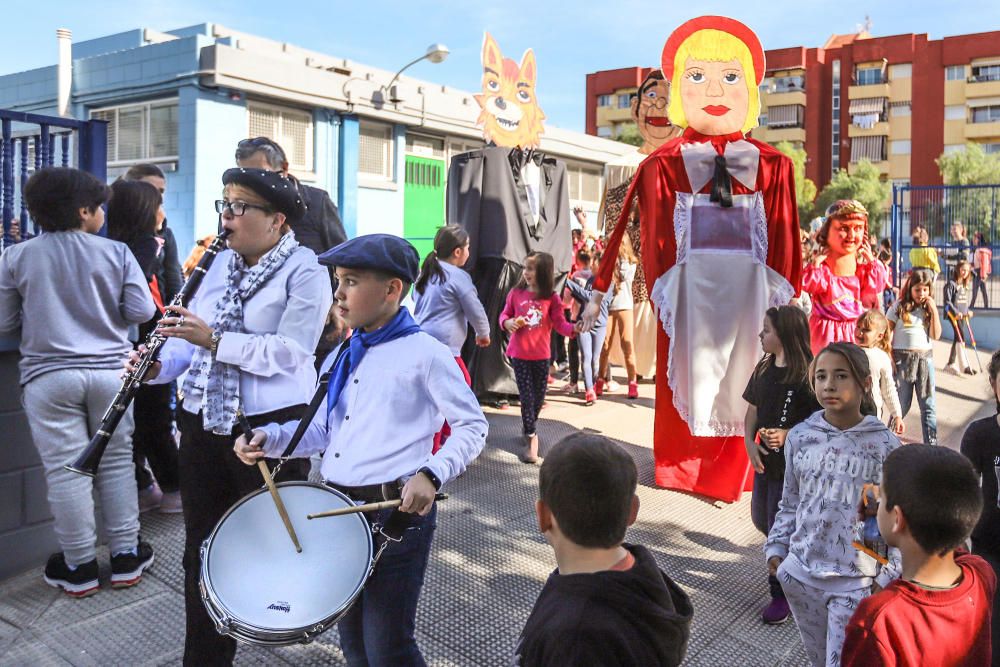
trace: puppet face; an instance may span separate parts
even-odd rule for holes
[[[487,33],[485,38],[482,56],[483,72],[482,84],[483,94],[474,96],[482,109],[476,124],[483,125],[484,140],[506,147],[537,148],[542,130],[542,122],[545,116],[536,101],[535,88],[537,71],[533,50],[526,51],[519,65],[509,58],[504,58],[494,39]]]
[[[835,257],[856,254],[866,240],[867,225],[864,220],[835,218],[831,220],[830,227],[827,237],[827,243],[830,255]]]
[[[744,68],[737,59],[726,62],[711,61],[688,58],[680,82],[680,94],[683,111],[689,127],[702,134],[713,136],[724,135],[742,131],[749,109],[749,91]]]
[[[645,145],[654,150],[670,139],[680,135],[681,130],[670,122],[667,113],[667,105],[669,98],[669,87],[667,82],[663,80],[657,80],[651,85],[647,85],[632,103],[633,115]]]

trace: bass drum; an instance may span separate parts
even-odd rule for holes
[[[304,482],[285,482],[277,485],[303,551],[297,553],[267,489],[261,489],[242,498],[222,518],[201,547],[201,595],[209,615],[220,633],[250,644],[266,646],[278,646],[309,642],[339,620],[349,609],[359,594],[373,567],[373,545],[371,528],[361,513],[308,521],[307,514],[354,505],[352,501],[340,492],[323,485]]]

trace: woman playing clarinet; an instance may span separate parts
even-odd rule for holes
[[[200,545],[222,516],[239,498],[263,485],[259,471],[241,464],[231,450],[239,426],[236,412],[242,408],[253,426],[297,419],[317,383],[313,355],[332,301],[329,276],[312,252],[298,243],[289,227],[304,215],[305,208],[296,185],[278,172],[236,168],[223,174],[224,198],[215,203],[227,235],[228,249],[220,253],[188,308],[180,308],[161,320],[161,331],[169,339],[147,377],[147,383],[168,383],[187,371],[176,419],[182,435],[179,454],[180,488],[186,535],[184,555],[186,619],[184,665],[232,664],[236,641],[218,634],[203,605],[199,591]],[[297,470],[285,464],[278,479],[304,478],[301,462]],[[129,363],[137,362],[139,353],[133,353]]]

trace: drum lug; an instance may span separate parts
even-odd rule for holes
[[[325,625],[321,623],[313,626],[311,629],[304,632],[304,639],[302,643],[307,644],[311,643],[317,637],[325,631]]]
[[[232,619],[226,616],[224,616],[219,619],[216,622],[217,629],[220,634],[229,635],[232,625]]]

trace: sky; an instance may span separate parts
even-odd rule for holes
[[[200,23],[211,23],[393,71],[424,53],[428,45],[440,41],[451,50],[450,58],[438,65],[423,61],[406,72],[414,77],[474,92],[480,89],[480,53],[484,30],[493,34],[505,56],[518,60],[528,47],[534,50],[538,65],[537,97],[551,125],[582,132],[585,121],[585,74],[620,67],[656,65],[666,37],[681,23],[700,14],[719,14],[739,19],[756,31],[766,50],[794,46],[819,47],[832,34],[853,32],[870,17],[873,36],[885,36],[906,33],[928,33],[931,39],[1000,29],[1000,2],[989,0],[928,1],[858,0],[766,0],[753,3],[716,0],[703,0],[694,10],[689,2],[628,0],[594,1],[500,0],[496,2],[453,0],[399,2],[395,0],[341,1],[181,0],[82,2],[78,0],[47,0],[18,3],[15,27],[8,23],[0,44],[0,75],[56,63],[55,28],[70,28],[75,42],[137,28],[150,28],[164,31]]]

